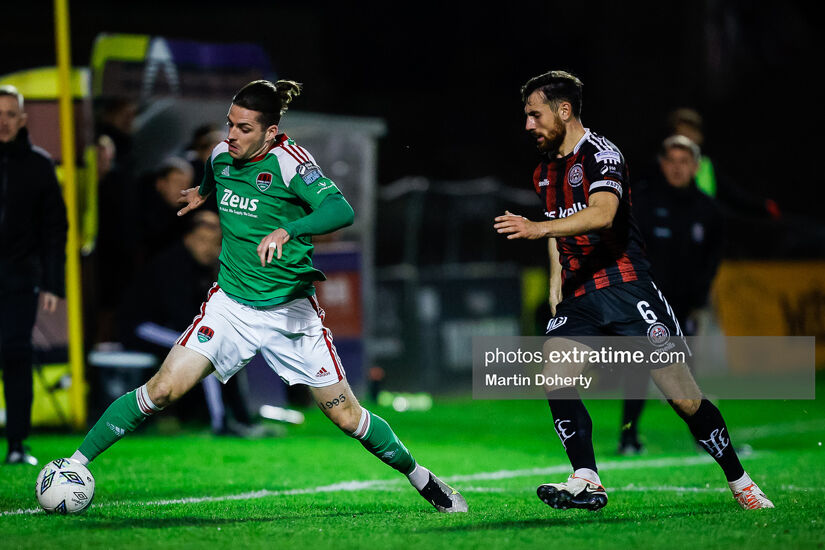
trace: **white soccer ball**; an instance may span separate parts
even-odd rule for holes
[[[49,462],[40,472],[37,478],[35,492],[39,504],[48,513],[73,514],[82,512],[90,505],[93,499],[95,487],[95,481],[90,471],[78,461],[68,458],[61,458]]]

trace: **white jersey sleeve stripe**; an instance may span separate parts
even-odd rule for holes
[[[589,192],[602,188],[609,188],[617,192],[620,198],[622,195],[622,188],[621,184],[615,181],[611,180],[600,180],[592,183],[589,187]]]
[[[284,143],[273,149],[270,153],[276,155],[281,169],[281,175],[287,188],[296,174],[298,166],[307,162],[315,163],[313,156],[306,150],[297,146]]]
[[[217,156],[221,153],[228,152],[228,141],[222,141],[215,146],[211,154],[210,163],[213,164]]]
[[[296,146],[286,145],[285,147],[289,148],[289,150],[303,162],[308,162],[308,155],[305,150],[300,147]]]
[[[283,151],[287,153],[294,161],[298,163],[302,162],[302,159],[301,159],[294,153],[289,149],[286,147],[282,147]],[[283,155],[281,155],[277,155],[279,156],[279,161],[282,156]]]

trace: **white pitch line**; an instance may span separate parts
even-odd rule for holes
[[[724,492],[730,491],[730,489],[723,487],[691,487],[669,486],[654,486],[650,487],[631,485],[618,488],[605,488],[608,492],[612,491],[631,492],[673,492],[680,493],[684,492],[689,493],[701,493]]]
[[[640,486],[633,484],[620,487],[607,487],[606,491],[610,493],[615,492],[663,492],[686,493],[727,493],[730,489],[723,487],[690,487],[663,485],[661,486]],[[521,493],[526,490],[522,488],[480,487],[473,487],[461,486],[461,493],[468,493],[476,492],[485,493]],[[771,490],[810,492],[820,492],[825,491],[825,487],[800,487],[792,485],[782,485],[778,487],[771,487]]]
[[[729,489],[724,487],[691,487],[669,486],[665,485],[661,486],[637,486],[632,484],[627,486],[616,488],[605,488],[608,492],[612,491],[631,492],[672,492],[705,493],[720,492],[724,493],[729,492]],[[783,491],[816,492],[825,491],[825,487],[801,487],[783,484],[782,486],[772,488]]]
[[[759,426],[737,428],[732,436],[738,441],[750,441],[780,435],[806,433],[821,431],[825,431],[825,419],[813,419],[815,420],[800,421],[781,423]]]
[[[91,508],[106,507],[133,504],[140,504],[144,506],[166,506],[180,504],[190,504],[250,500],[273,497],[326,493],[390,489],[404,480],[399,478],[391,480],[350,481],[302,489],[278,490],[261,490],[222,496],[190,497],[137,503],[133,501],[116,501],[92,505]],[[712,463],[713,459],[707,455],[690,455],[692,456],[649,459],[614,460],[602,462],[598,467],[606,471],[660,468],[667,468],[679,466],[693,466]],[[444,479],[452,483],[495,480],[551,475],[570,472],[570,465],[559,465],[550,467],[515,470],[503,470],[445,477]],[[38,508],[0,511],[0,517],[37,514],[43,511]],[[748,459],[758,458],[768,453],[755,452]]]
[[[652,459],[622,460],[605,461],[598,464],[599,470],[609,471],[620,470],[628,470],[644,468],[662,468],[678,466],[691,466],[711,463],[715,461],[708,455],[692,455],[684,457],[675,457]],[[572,470],[568,464],[549,467],[515,470],[505,470],[465,475],[451,476],[445,479],[454,483],[468,481],[496,480],[523,477],[532,477],[568,473]],[[765,453],[753,453],[749,458],[753,458]]]

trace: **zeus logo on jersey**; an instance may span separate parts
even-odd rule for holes
[[[222,197],[220,201],[220,205],[234,208],[238,208],[249,212],[253,212],[257,210],[259,199],[251,199],[239,196],[229,189],[224,189]]]
[[[559,206],[558,210],[550,212],[545,210],[545,216],[551,219],[558,219],[567,217],[573,214],[582,210],[588,206],[580,202],[576,202],[572,207],[568,208],[564,208],[563,206]]]

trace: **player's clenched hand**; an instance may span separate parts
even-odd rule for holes
[[[257,252],[261,261],[262,267],[271,262],[275,253],[278,260],[282,258],[283,245],[289,241],[290,237],[287,231],[280,227],[265,237],[257,247]]]
[[[199,187],[195,187],[187,189],[181,191],[181,197],[178,198],[177,202],[181,204],[186,203],[185,207],[178,211],[177,215],[181,216],[196,208],[200,207],[205,202],[207,197],[202,197],[199,193]]]
[[[496,217],[494,227],[498,233],[508,234],[506,238],[511,239],[523,238],[524,239],[537,239],[544,236],[538,223],[533,222],[522,216],[513,214],[505,210],[505,215]]]

